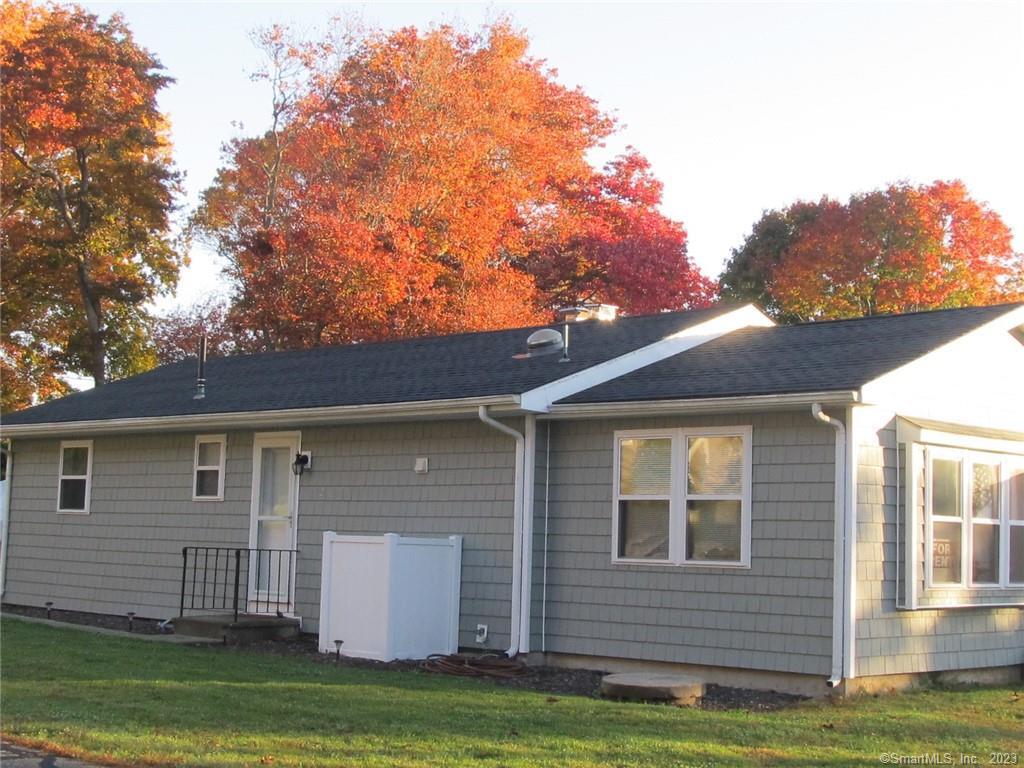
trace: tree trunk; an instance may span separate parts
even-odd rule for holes
[[[102,387],[106,382],[105,345],[102,324],[101,309],[99,299],[94,292],[84,263],[79,260],[77,271],[78,284],[87,321],[91,352],[90,367],[95,387]]]

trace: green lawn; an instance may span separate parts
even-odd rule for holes
[[[426,674],[336,667],[301,659],[212,648],[194,648],[101,636],[74,629],[56,629],[6,618],[2,623],[2,734],[25,745],[48,745],[66,753],[123,765],[273,766],[521,766],[878,765],[880,753],[916,754],[931,751],[974,754],[986,765],[991,751],[1017,752],[1024,764],[1024,699],[1009,688],[925,692],[877,698],[866,697],[838,704],[814,702],[770,713],[715,712],[564,697],[500,688],[488,683]]]

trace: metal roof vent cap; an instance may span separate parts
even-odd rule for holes
[[[516,355],[516,358],[531,358],[559,352],[564,348],[564,342],[562,333],[554,329],[544,328],[531,333],[526,341],[527,350],[525,354]]]

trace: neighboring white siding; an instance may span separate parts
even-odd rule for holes
[[[551,423],[546,637],[541,638],[543,587],[546,424],[539,426],[534,568],[532,649],[556,652],[827,675],[831,659],[834,431],[814,421],[808,412],[682,418],[583,420]],[[628,565],[611,563],[613,437],[615,430],[645,428],[753,424],[752,555],[750,569]]]

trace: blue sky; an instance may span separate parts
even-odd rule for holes
[[[213,178],[222,142],[242,132],[252,134],[266,126],[268,97],[264,86],[248,80],[260,60],[247,35],[252,28],[280,21],[314,33],[336,15],[353,14],[384,28],[452,21],[472,28],[503,13],[508,15],[531,36],[531,53],[558,69],[561,82],[581,86],[624,126],[605,151],[610,155],[630,143],[648,156],[665,186],[664,212],[687,225],[691,257],[713,277],[764,209],[825,195],[841,197],[898,180],[963,179],[976,198],[987,201],[1015,231],[1016,250],[1024,248],[1024,2],[1013,2],[562,4],[344,3],[169,3],[84,2],[90,10],[104,16],[120,10],[142,44],[157,54],[177,82],[162,94],[161,105],[171,118],[177,165],[187,173],[187,210]],[[176,297],[159,302],[160,310],[222,290],[216,256],[196,246]]]

